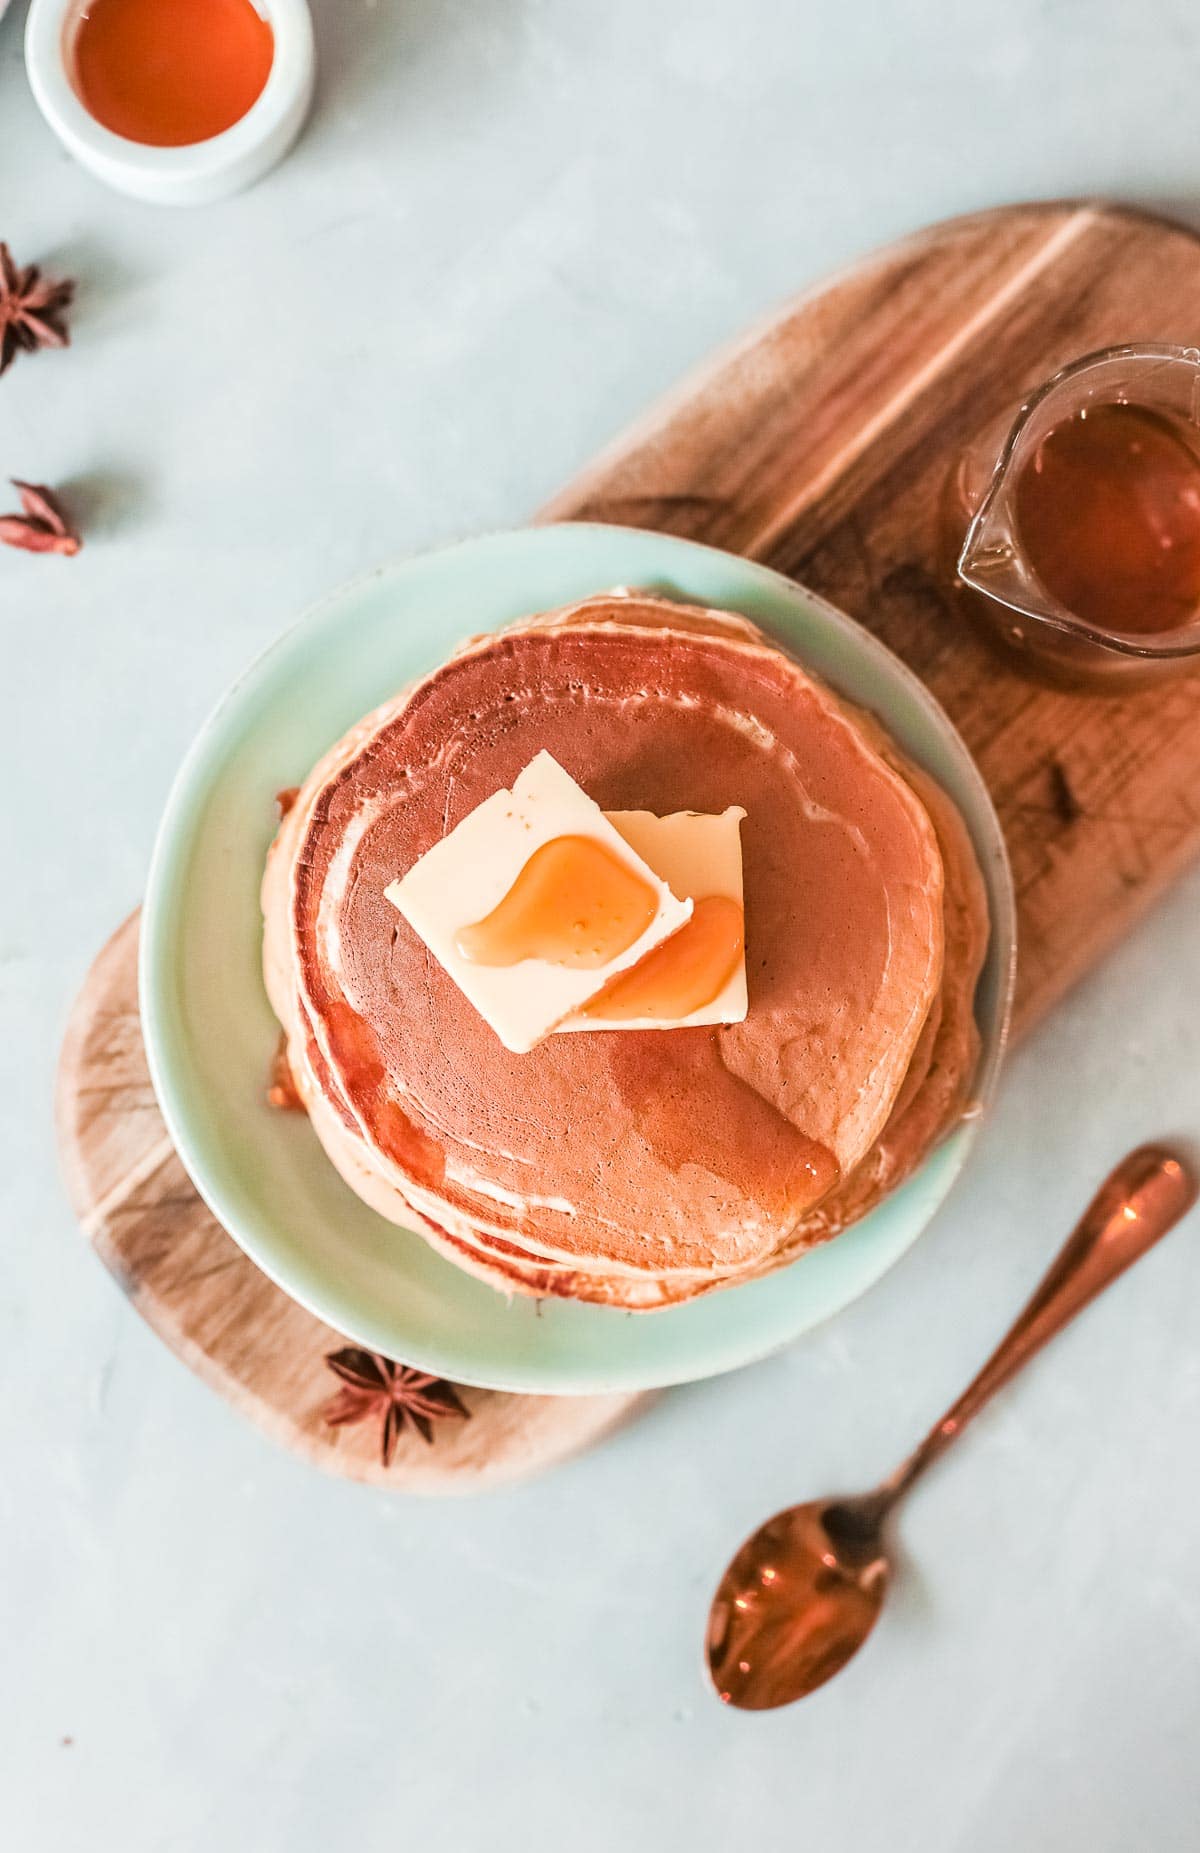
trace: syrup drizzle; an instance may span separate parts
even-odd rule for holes
[[[487,917],[458,931],[456,946],[463,959],[486,966],[511,966],[529,958],[580,970],[601,969],[634,945],[650,927],[659,909],[659,891],[602,843],[585,835],[566,835],[543,843],[523,866],[509,891]]]
[[[720,994],[737,969],[744,945],[744,911],[739,903],[728,896],[714,895],[696,901],[691,918],[668,939],[647,952],[633,967],[616,975],[597,995],[581,1007],[580,1015],[615,1020],[643,1018],[675,1022],[704,1007]]]

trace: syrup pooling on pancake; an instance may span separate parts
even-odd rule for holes
[[[534,1292],[533,1275],[573,1280],[568,1292],[632,1305],[663,1303],[772,1266],[796,1228],[867,1155],[888,1121],[942,978],[942,863],[927,812],[902,774],[886,764],[842,706],[743,623],[646,599],[608,599],[477,644],[383,710],[302,794],[291,844],[268,911],[268,964],[293,1053],[308,1047],[313,1086],[332,1103],[336,1138],[357,1141],[394,1219],[439,1229],[487,1277]],[[526,1056],[503,1050],[380,897],[381,888],[544,746],[605,809],[706,810],[742,804],[750,1010],[745,1023],[720,1029],[552,1037]],[[371,1027],[387,1072],[381,1093],[357,1088],[331,1005],[339,996]],[[384,1100],[403,1116],[404,1138],[393,1142]],[[318,931],[322,909],[337,932]]]
[[[741,961],[744,943],[744,911],[737,901],[722,895],[708,895],[696,901],[691,919],[667,940],[644,955],[635,966],[609,980],[603,989],[580,1008],[581,1017],[601,1016],[618,1022],[624,1018],[656,1018],[671,1020],[687,1017],[711,1002],[723,989]]]
[[[544,843],[522,867],[512,887],[484,919],[461,928],[455,939],[460,954],[473,963],[508,966],[529,958],[586,970],[603,968],[642,937],[653,922],[658,908],[658,894],[646,881],[593,837],[561,836]]]

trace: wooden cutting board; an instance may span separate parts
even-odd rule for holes
[[[1008,208],[939,225],[876,254],[792,305],[687,380],[549,505],[544,516],[647,526],[696,538],[772,565],[828,597],[886,642],[930,687],[964,735],[996,802],[1012,861],[1021,921],[1016,1027],[1025,1030],[1130,926],[1200,848],[1200,676],[1122,698],[1053,691],[1023,679],[966,626],[952,604],[938,566],[938,503],[954,458],[1063,363],[1099,347],[1141,340],[1200,344],[1200,240],[1179,226],[1110,206],[1086,203]]]
[[[504,1395],[463,1388],[458,1392],[471,1417],[437,1422],[430,1445],[409,1428],[402,1434],[389,1467],[381,1459],[382,1420],[369,1416],[353,1426],[331,1427],[325,1417],[342,1386],[325,1361],[348,1341],[295,1303],[252,1264],[201,1202],[171,1144],[153,1093],[137,1015],[137,917],[135,913],[118,930],[94,962],[70,1019],[60,1061],[57,1105],[60,1148],[69,1190],[85,1234],[143,1317],[181,1358],[240,1411],[293,1451],[350,1477],[420,1492],[469,1492],[517,1479],[552,1466],[614,1428],[642,1398],[621,1395],[571,1398]]]
[[[1120,698],[1054,691],[1023,679],[961,622],[938,571],[938,506],[949,467],[968,445],[1062,363],[1100,346],[1143,339],[1200,345],[1200,239],[1172,224],[1105,204],[1013,207],[936,226],[872,256],[787,307],[677,388],[554,500],[541,519],[584,519],[663,529],[760,559],[810,585],[862,621],[915,669],[947,708],[978,760],[1002,820],[1014,869],[1021,920],[1016,1029],[1024,1032],[1127,929],[1200,848],[1200,677]],[[60,1063],[59,1118],[66,1177],[85,1232],[143,1315],[192,1368],[283,1443],[337,1471],[411,1490],[464,1491],[548,1467],[610,1430],[641,1398],[515,1398],[465,1390],[471,1421],[439,1423],[431,1446],[408,1432],[385,1471],[375,1422],[331,1429],[324,1418],[337,1384],[323,1360],[345,1342],[268,1283],[202,1207],[171,1147],[150,1089],[136,1016],[135,918],[101,952],[76,1006]]]

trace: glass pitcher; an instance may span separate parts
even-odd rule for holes
[[[1041,468],[1041,448],[1051,433],[1095,407],[1133,407],[1161,418],[1196,456],[1195,496],[1200,497],[1200,349],[1147,344],[1112,348],[1088,355],[1064,368],[1025,401],[1000,448],[996,428],[959,460],[947,484],[943,507],[943,548],[959,600],[1025,667],[1060,682],[1107,686],[1116,694],[1132,684],[1200,667],[1200,599],[1182,622],[1160,631],[1110,629],[1068,608],[1040,580],[1031,563],[1018,518],[1018,489],[1029,466]]]

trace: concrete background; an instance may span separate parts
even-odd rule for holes
[[[0,472],[66,485],[88,531],[80,561],[0,557],[3,664],[0,1142],[0,1839],[19,1849],[273,1853],[418,1848],[430,1853],[821,1847],[827,1853],[1116,1853],[1194,1849],[1200,1797],[1199,1227],[1195,1217],[1041,1360],[914,1498],[901,1525],[904,1571],[877,1637],[857,1665],[806,1707],[757,1719],[723,1713],[697,1674],[706,1597],[731,1548],[757,1519],[804,1493],[867,1483],[890,1465],[974,1370],[1110,1161],[1139,1137],[1197,1128],[1199,880],[1195,875],[1015,1058],[967,1181],[903,1266],[833,1325],[739,1378],[678,1393],[604,1449],[540,1484],[467,1505],[407,1503],[323,1478],[277,1451],[190,1376],[131,1313],[77,1234],[57,1178],[49,1107],[57,1039],[92,952],[138,896],[158,812],[186,743],[229,679],[311,599],[379,559],[523,517],[651,396],[749,319],[856,253],[933,218],[1012,198],[1098,191],[1186,210],[1196,189],[1200,14],[1189,0],[1010,0],[1003,12],[921,0],[869,0],[857,7],[746,0],[317,0],[321,84],[311,128],[291,160],[252,193],[205,211],[166,213],[112,196],[69,161],[38,118],[23,79],[19,2],[0,26],[0,237],[82,280],[69,353],[20,362],[0,387]]]

